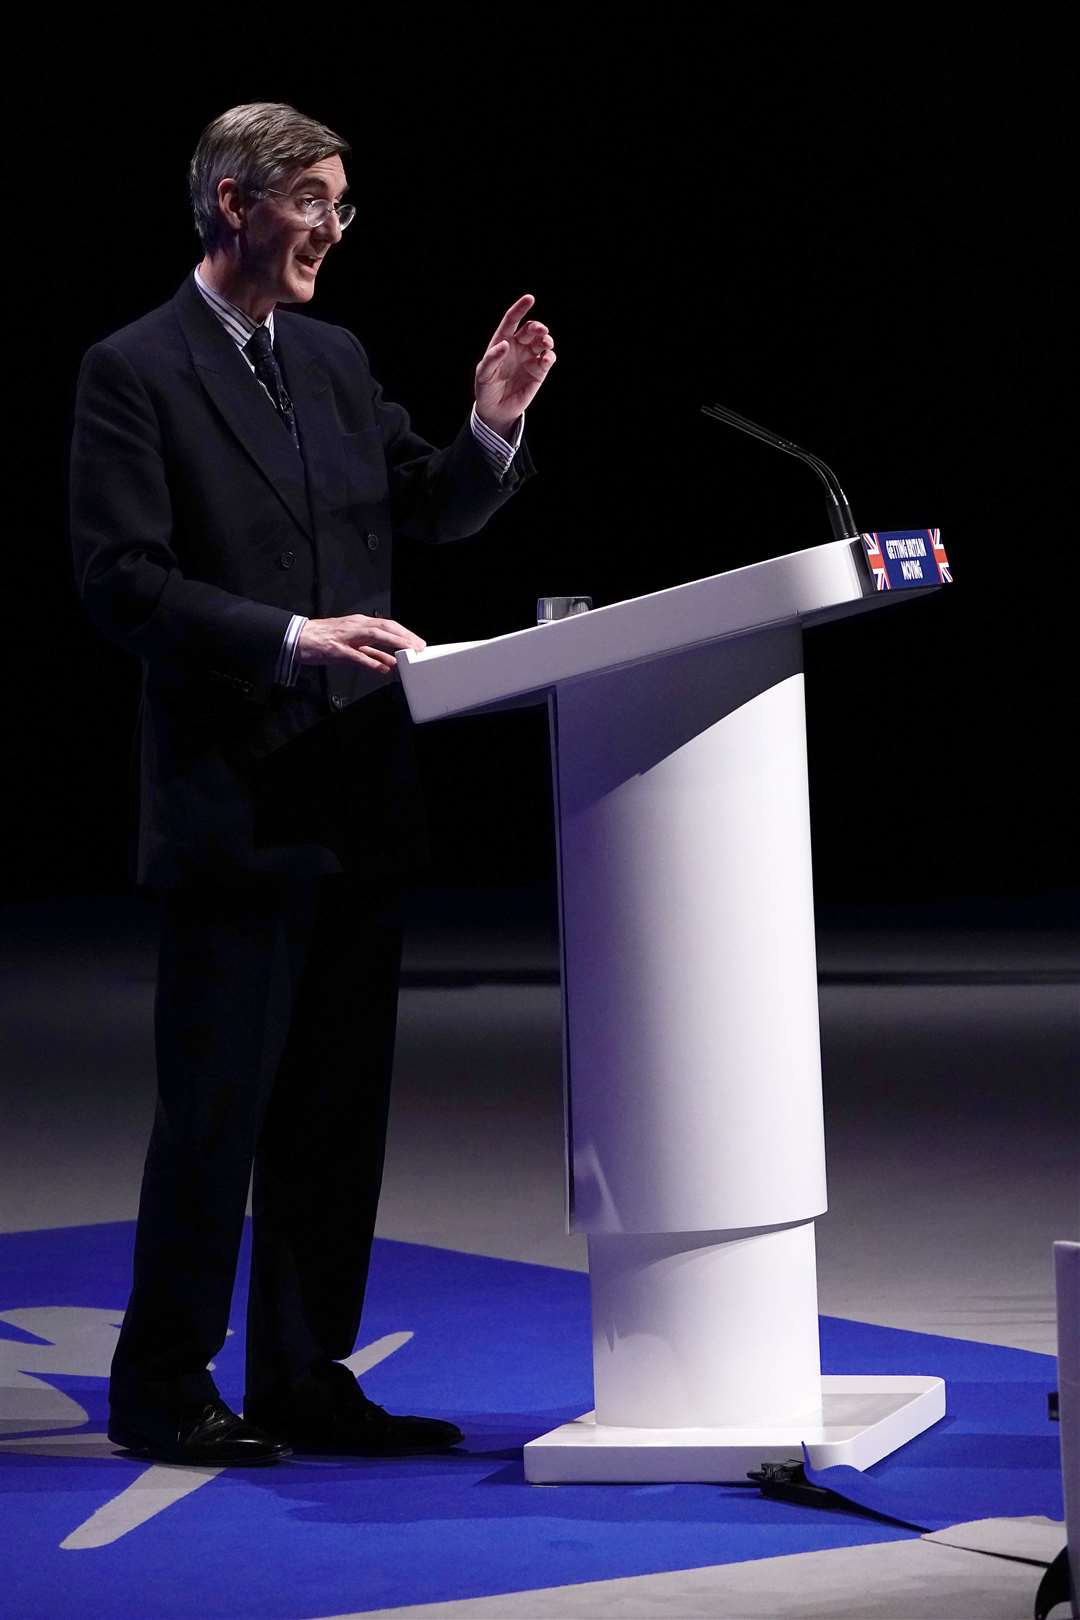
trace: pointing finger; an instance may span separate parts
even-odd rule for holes
[[[493,344],[510,337],[515,331],[519,321],[535,302],[535,296],[527,293],[518,298],[505,313],[498,325],[491,340]]]

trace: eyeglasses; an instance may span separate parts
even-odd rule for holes
[[[292,194],[269,188],[263,191],[257,191],[250,194],[256,199],[268,195],[280,196],[289,199],[295,206],[298,213],[303,217],[305,225],[310,228],[321,227],[328,219],[331,212],[336,213],[340,228],[343,232],[355,218],[356,208],[352,203],[333,203],[327,199],[314,197],[297,197]]]

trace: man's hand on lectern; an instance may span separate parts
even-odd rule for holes
[[[395,652],[405,648],[423,650],[427,642],[393,619],[354,614],[340,617],[309,619],[300,632],[298,652],[300,662],[306,664],[324,664],[356,662],[387,676],[396,669]]]
[[[488,427],[505,439],[510,437],[517,421],[539,390],[556,359],[553,341],[546,326],[536,320],[523,320],[535,301],[533,294],[524,294],[506,311],[476,369],[475,392],[477,414]]]

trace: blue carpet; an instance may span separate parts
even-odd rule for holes
[[[823,1355],[846,1370],[873,1372],[929,1371],[947,1378],[948,1415],[942,1423],[863,1473],[846,1466],[815,1470],[806,1462],[806,1477],[867,1510],[901,1520],[920,1530],[936,1530],[965,1520],[1028,1513],[1063,1518],[1058,1425],[1047,1419],[1047,1393],[1056,1387],[1056,1358],[960,1340],[871,1328],[855,1322],[822,1319]]]
[[[0,1450],[5,1616],[115,1620],[255,1615],[282,1620],[449,1599],[908,1538],[918,1532],[841,1509],[827,1511],[766,1500],[754,1488],[695,1486],[533,1488],[524,1484],[519,1450],[526,1440],[591,1407],[587,1279],[579,1274],[382,1241],[377,1246],[360,1342],[407,1329],[415,1336],[363,1379],[368,1393],[389,1407],[451,1417],[466,1430],[465,1455],[397,1462],[300,1460],[272,1470],[221,1474],[108,1546],[61,1551],[63,1539],[143,1473],[146,1466],[112,1456],[59,1457],[41,1449]],[[1046,1393],[1056,1380],[1050,1357],[824,1318],[823,1361],[826,1372],[937,1373],[949,1382],[949,1415],[941,1425],[854,1482],[818,1476],[834,1488],[876,1491],[883,1510],[920,1525],[998,1514],[1062,1514],[1057,1431],[1046,1419]],[[122,1224],[0,1236],[0,1312],[59,1306],[119,1315],[126,1296],[133,1228]],[[106,1415],[101,1320],[96,1353],[85,1352],[78,1336],[54,1353],[44,1336],[0,1320],[0,1402],[13,1400],[14,1371],[25,1370],[85,1408],[83,1431],[102,1432]],[[241,1397],[243,1296],[238,1290],[232,1336],[217,1361],[216,1378],[227,1400]]]

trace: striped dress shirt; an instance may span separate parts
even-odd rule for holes
[[[225,330],[235,343],[253,374],[256,369],[244,348],[258,325],[247,314],[224,298],[206,282],[197,266],[193,275],[198,290]],[[479,419],[474,403],[470,420],[471,429],[478,445],[496,476],[501,479],[508,471],[521,442],[523,431],[523,417],[519,418],[511,441],[506,441]],[[292,617],[284,637],[275,673],[275,683],[291,687],[295,682],[300,669],[297,654],[300,634],[307,621],[306,616],[296,614]],[[265,321],[272,345],[274,340],[274,318],[272,310]]]

